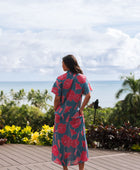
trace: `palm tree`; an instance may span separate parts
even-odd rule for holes
[[[48,90],[46,89],[45,91],[41,92],[40,90],[36,90],[36,91],[33,89],[31,89],[28,93],[27,97],[28,101],[30,101],[32,106],[33,104],[34,106],[39,108],[42,109],[43,109],[43,108],[47,110],[47,105],[49,105],[45,102],[48,100],[52,100],[52,96],[48,94]]]
[[[130,76],[123,77],[121,78],[125,80],[124,81],[122,85],[123,88],[119,90],[116,94],[116,98],[118,99],[123,93],[127,93],[127,94],[122,102],[122,109],[123,111],[128,113],[130,114],[130,118],[132,118],[132,113],[134,117],[133,116],[134,120],[133,121],[129,120],[132,122],[133,122],[137,121],[135,120],[139,113],[140,109],[140,79],[136,80],[134,75],[132,74],[130,74]]]
[[[10,95],[14,98],[12,99],[18,103],[16,104],[20,104],[21,101],[25,99],[24,98],[26,94],[24,90],[24,89],[19,90],[18,92],[14,92],[14,91],[12,88],[10,92],[12,94]]]
[[[10,101],[9,100],[5,94],[4,93],[2,89],[0,92],[0,103],[2,104],[6,104],[8,102],[6,101]]]

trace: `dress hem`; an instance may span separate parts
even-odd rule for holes
[[[61,164],[63,163],[57,162],[54,160],[52,160],[53,162],[62,166],[72,166],[77,165],[81,163],[87,162],[89,159],[88,157],[87,160],[84,161],[80,161],[74,164],[72,164],[68,165],[70,164],[65,165]]]

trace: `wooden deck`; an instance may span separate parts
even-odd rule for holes
[[[60,170],[64,169],[60,166],[56,164],[51,161],[51,147],[43,146],[28,145],[18,144],[3,144],[5,145],[0,145],[0,170]],[[88,162],[86,162],[85,166],[85,170],[140,170],[140,154],[138,153],[130,152],[110,151],[94,149],[89,149],[89,155],[90,157]],[[68,168],[70,169],[68,170],[78,170],[78,166],[72,166]]]

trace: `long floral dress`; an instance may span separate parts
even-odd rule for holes
[[[80,74],[73,74],[72,72],[68,71],[66,73],[58,77],[54,84],[52,88],[52,92],[57,96],[61,96],[60,100],[60,104],[55,112],[55,116],[54,133],[53,138],[52,155],[52,159],[54,162],[63,166],[67,166],[74,165],[84,162],[88,160],[88,150],[85,132],[85,129],[84,116],[80,114],[79,109],[81,105],[82,98],[82,94],[87,95],[92,89],[85,76],[86,75]]]

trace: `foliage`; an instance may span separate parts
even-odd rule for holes
[[[4,93],[2,89],[0,92],[0,103],[3,104],[8,104],[6,103],[10,100],[9,99],[5,93]]]
[[[42,128],[42,131],[41,129],[40,134],[38,138],[41,145],[46,145],[51,146],[52,145],[53,133],[53,127],[49,127],[48,125],[44,125]]]
[[[100,108],[96,110],[95,124],[104,124],[104,125],[108,124],[108,122],[109,116],[113,113],[113,109],[111,108]],[[94,118],[95,110],[94,108],[86,107],[84,110],[85,125],[87,128],[91,125],[93,124]]]
[[[116,119],[115,124],[119,124],[125,121],[129,121],[131,124],[136,126],[136,125],[140,126],[140,122],[136,121],[139,120],[140,120],[140,79],[136,80],[134,75],[132,74],[129,75],[131,76],[126,76],[121,78],[124,79],[122,86],[122,87],[116,94],[116,98],[119,98],[123,93],[127,93],[124,99],[124,100],[118,102],[115,107],[116,108],[114,114],[112,115],[116,117]],[[116,115],[118,116],[115,116]],[[119,122],[116,122],[117,121]]]
[[[52,105],[47,112],[46,112],[44,116],[44,120],[45,122],[43,123],[50,125],[48,126],[53,126],[54,124],[55,115],[54,111],[55,113],[54,108]]]
[[[38,131],[33,132],[31,127],[29,126],[27,126],[24,128],[23,129],[19,126],[11,125],[13,126],[6,126],[2,129],[0,131],[0,138],[7,138],[7,143],[16,143],[29,144],[46,145],[52,145],[53,131],[53,127],[50,127],[47,125],[42,126],[42,127],[41,131],[37,132]]]
[[[25,89],[22,89],[17,92],[15,92],[12,88],[10,92],[10,93],[12,97],[12,100],[18,105],[19,105],[21,101],[25,99],[26,94],[24,90]]]
[[[112,125],[108,126],[103,126],[101,125],[97,126],[91,125],[87,132],[87,141],[90,147],[96,146],[95,145],[95,143],[98,143],[98,147],[108,149],[115,149],[117,148],[119,150],[130,150],[133,145],[136,144],[140,144],[140,128],[134,127],[133,127],[129,124],[126,123],[123,127],[119,128],[116,128],[116,127]]]
[[[136,151],[140,152],[140,145],[136,144],[135,144],[131,147],[132,151]]]
[[[47,110],[47,106],[46,101],[48,100],[52,100],[52,95],[51,97],[48,93],[48,91],[46,88],[42,93],[39,89],[35,91],[36,90],[32,89],[28,92],[27,99],[29,100],[27,101],[32,103],[30,104],[41,109],[45,108],[43,109]]]
[[[25,105],[20,106],[22,107],[16,106],[12,106],[9,104],[5,105],[1,105],[0,107],[1,111],[1,116],[3,119],[4,120],[3,125],[10,125],[10,126],[14,124],[14,125],[24,127],[28,124],[31,126],[34,131],[40,128],[45,122],[45,116],[43,112],[38,108],[33,106]]]
[[[30,91],[26,93],[24,90],[25,89],[20,89],[20,90],[16,92],[12,89],[11,88],[10,93],[6,94],[1,90],[0,93],[0,103],[1,105],[5,105],[10,104],[11,106],[15,105],[14,106],[20,105],[24,103],[25,105],[27,104],[31,104],[33,106],[37,107],[42,110],[44,109],[47,110],[49,105],[47,103],[48,100],[52,100],[52,96],[49,94],[47,89],[46,89],[43,91],[31,89]]]

